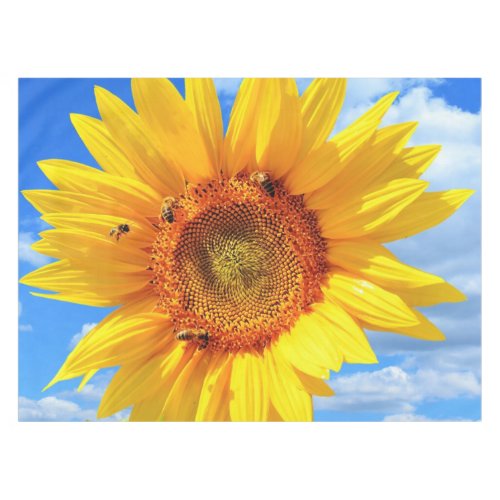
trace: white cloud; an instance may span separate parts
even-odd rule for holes
[[[453,348],[475,347],[479,349],[481,340],[481,315],[479,307],[479,297],[463,303],[447,304],[431,308],[423,308],[424,315],[443,332],[446,337],[445,341],[431,342],[394,333],[366,331],[370,342],[376,352],[383,355],[392,355],[408,353],[412,351],[426,353],[433,351],[438,352],[444,356],[446,352],[451,352]]]
[[[353,78],[347,80],[347,87],[345,99],[337,121],[334,133],[340,131],[370,108],[380,97],[388,93],[396,91],[405,92],[409,89],[416,86],[427,86],[431,87],[442,83],[441,79],[390,78],[389,78]]]
[[[39,400],[34,400],[21,396],[19,399],[19,421],[55,421],[59,422],[74,421],[84,421],[88,420],[93,421],[121,421],[128,418],[129,411],[121,411],[109,418],[105,419],[97,419],[95,408],[89,409],[85,409],[73,401],[52,396],[46,397]]]
[[[434,419],[423,415],[412,413],[404,413],[400,414],[396,414],[388,415],[382,420],[385,422],[451,422],[449,421],[458,422],[471,422],[474,420],[468,419],[458,418],[448,419],[450,418],[442,419]]]
[[[429,369],[441,372],[458,372],[466,370],[474,374],[475,377],[479,379],[481,375],[481,346],[470,346],[442,347],[444,349],[425,352],[408,352],[406,358],[400,366],[405,370],[418,368],[425,369]]]
[[[101,382],[97,384],[89,383],[84,386],[81,391],[77,391],[76,389],[67,391],[63,391],[56,394],[57,397],[66,398],[75,398],[85,400],[89,400],[100,401],[104,393],[109,382],[108,379],[105,384]]]
[[[464,293],[468,296],[475,295],[481,295],[481,273],[468,273],[466,274],[460,274],[450,279],[450,281]]]
[[[412,121],[419,121],[419,126],[408,144],[412,145],[423,144],[442,144],[442,150],[433,164],[423,177],[432,182],[432,189],[447,189],[451,187],[466,187],[476,189],[480,189],[481,139],[481,115],[477,113],[471,113],[449,104],[442,98],[433,96],[430,88],[424,86],[410,89],[396,104],[391,107],[383,121],[383,125]]]
[[[61,399],[51,396],[43,398],[37,401],[20,396],[19,401],[19,421],[82,421],[86,419],[91,419],[95,417],[95,411],[91,410],[82,410],[78,404],[70,401]]]
[[[33,329],[32,325],[28,324],[19,324],[19,331],[22,332],[29,332],[33,331]],[[21,301],[18,301],[18,316],[20,319],[22,312],[23,309]]]
[[[19,225],[28,230],[30,229],[38,231],[46,230],[51,228],[51,226],[39,217],[30,217],[28,218],[24,218],[19,221]]]
[[[96,323],[85,323],[82,327],[80,332],[76,333],[71,339],[68,348],[71,350],[75,347],[84,336],[98,324]]]
[[[125,409],[106,419],[97,419],[97,407],[117,369],[104,369],[93,377],[91,382],[87,383],[80,392],[76,388],[57,392],[53,394],[52,398],[57,401],[56,406],[64,406],[64,404],[59,402],[69,403],[68,408],[73,408],[75,414],[65,413],[67,414],[60,413],[57,420],[64,421],[82,420],[103,421],[119,421],[126,420],[130,412],[130,409]],[[46,400],[35,401],[24,399],[22,406],[27,409],[34,408],[39,409],[40,406],[50,406],[51,401],[45,402],[41,405],[40,402]],[[47,420],[45,413],[36,413],[33,418],[35,420]]]
[[[383,421],[386,422],[428,422],[432,420],[427,417],[423,415],[419,415],[411,413],[403,413],[401,414],[395,414],[384,417]]]
[[[426,401],[454,399],[460,397],[476,397],[481,395],[481,388],[478,376],[470,371],[442,371],[428,368],[418,369],[415,373],[411,373],[398,366],[390,366],[373,372],[360,372],[352,375],[336,377],[330,383],[336,394],[333,398],[315,398],[315,408],[319,410],[350,411],[348,412],[365,411],[388,413],[406,413],[413,412],[418,404]]]
[[[55,396],[59,398],[81,401],[100,401],[116,370],[117,369],[105,369],[96,374],[91,380],[91,382],[87,383],[79,392],[76,387],[74,389],[57,392]]]
[[[32,232],[19,232],[19,260],[26,262],[36,267],[42,266],[49,263],[52,259],[33,250],[31,246],[36,240]]]

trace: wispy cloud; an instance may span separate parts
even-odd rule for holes
[[[116,370],[112,369],[108,369],[100,372],[79,392],[76,388],[69,390],[59,391],[48,397],[43,398],[39,400],[34,400],[24,397],[19,397],[19,420],[30,421],[83,421],[87,420],[96,421],[121,421],[127,419],[130,410],[126,409],[106,419],[97,419],[97,408],[100,401]]]
[[[28,231],[32,230],[33,231],[41,231],[46,230],[52,227],[46,222],[39,217],[26,217],[19,220],[19,225],[24,228]]]
[[[37,401],[20,396],[19,401],[19,421],[82,421],[94,418],[95,412],[91,410],[84,410],[76,403],[51,396],[43,398]]]
[[[36,240],[32,232],[19,232],[19,260],[30,264],[36,267],[42,266],[49,263],[52,259],[33,250],[31,246]]]
[[[69,344],[68,349],[71,350],[78,344],[81,339],[97,325],[97,323],[86,323],[82,326],[81,330],[72,337]]]
[[[443,98],[434,96],[430,88],[422,86],[413,88],[398,101],[388,112],[383,124],[401,123],[407,121],[418,121],[419,125],[415,133],[410,140],[410,144],[442,144],[442,149],[433,165],[423,177],[433,182],[433,189],[446,189],[450,187],[466,187],[476,189],[480,188],[481,136],[481,113],[471,113],[449,104]]]
[[[54,394],[56,397],[71,400],[77,402],[96,402],[100,401],[106,390],[115,372],[115,369],[106,369],[99,372],[79,391],[76,387],[70,390],[60,391]]]
[[[19,327],[19,331],[22,332],[29,332],[33,331],[33,328],[31,324],[21,324],[20,322]],[[23,310],[23,307],[21,301],[18,301],[18,317],[20,318],[22,314]]]
[[[76,403],[68,400],[52,396],[46,397],[39,400],[34,400],[21,396],[19,399],[19,421],[54,421],[59,422],[66,421],[96,421],[96,409],[85,409]],[[115,415],[107,419],[101,419],[108,421],[121,421],[127,418],[129,412],[120,412]]]
[[[336,377],[330,383],[337,395],[331,398],[316,398],[315,405],[317,409],[349,412],[366,411],[385,413],[404,413],[413,412],[418,404],[431,400],[446,400],[461,397],[476,397],[481,395],[480,382],[477,376],[470,371],[443,371],[432,368],[419,369],[412,374],[398,366],[390,366],[371,372],[362,372],[351,375]]]
[[[383,421],[386,422],[434,422],[438,421],[443,422],[443,421],[468,422],[473,421],[469,419],[458,418],[450,419],[433,419],[426,416],[412,413],[404,413],[402,414],[395,414],[384,417]]]

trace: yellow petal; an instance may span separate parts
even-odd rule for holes
[[[284,420],[277,411],[271,403],[270,404],[269,408],[268,421],[271,422],[283,422]]]
[[[341,132],[335,135],[331,141],[336,147],[338,151],[338,155],[342,163],[342,167],[338,171],[344,171],[344,181],[349,182],[349,174],[359,168],[360,163],[359,158],[366,162],[367,151],[370,151],[370,146],[376,139],[374,135],[383,117],[398,94],[397,92],[393,92],[380,99],[372,108]],[[332,192],[336,193],[339,186],[335,176],[328,183],[314,191],[305,194],[305,200],[308,207],[312,209],[325,209],[332,206]],[[378,141],[380,141],[380,132],[377,132]]]
[[[399,289],[395,291],[406,303],[412,306],[431,306],[446,302],[451,303],[461,302],[468,299],[465,295],[452,285],[444,281],[443,282],[432,284],[418,288],[406,289]]]
[[[393,125],[376,131],[369,143],[359,151],[357,155],[353,155],[343,162],[348,163],[348,167],[344,166],[334,178],[327,184],[320,188],[316,198],[321,199],[322,203],[312,197],[312,201],[308,200],[308,206],[320,207],[324,208],[344,203],[352,199],[356,199],[368,192],[373,190],[373,185],[379,186],[384,184],[379,181],[380,176],[397,157],[416,127],[416,123],[402,123],[404,124]]]
[[[370,236],[372,238],[382,242],[388,242],[414,235],[439,224],[445,220],[455,212],[475,191],[467,189],[454,189],[446,191],[427,193],[422,194],[414,203],[408,206],[393,220],[377,228]]]
[[[222,352],[220,353],[215,353],[211,359],[199,398],[199,403],[195,418],[196,421],[212,421],[219,420],[218,416],[228,411],[228,405],[225,396],[228,391],[232,365],[232,357],[226,353]]]
[[[132,408],[131,412],[129,416],[129,421],[134,422],[153,422],[160,421],[161,413],[167,397],[168,397],[168,393],[160,389],[147,398],[135,403]]]
[[[290,195],[297,195],[313,191],[323,186],[338,174],[345,166],[346,162],[342,162],[337,145],[333,142],[328,142],[323,144],[309,154],[287,174],[284,180],[285,186]]]
[[[344,241],[332,240],[328,242],[327,258],[330,265],[340,267],[355,274],[366,278],[374,283],[393,291],[397,291],[401,289],[412,289],[445,282],[439,277],[404,264],[397,259],[391,252],[378,243],[371,240],[357,239]]]
[[[297,342],[292,342],[289,334],[284,334],[280,336],[275,348],[280,349],[284,357],[290,361],[296,368],[311,376],[327,380],[329,377],[328,361],[322,360],[322,353],[319,358],[315,354],[315,349],[311,353],[310,350],[301,349]],[[314,347],[314,342],[310,346]]]
[[[130,206],[121,205],[117,201],[110,198],[66,191],[52,190],[27,190],[22,192],[23,196],[41,213],[72,213],[83,214],[90,213],[117,216],[126,220],[140,220],[142,216],[138,213]]]
[[[437,145],[428,145],[426,146],[419,146],[406,148],[402,150],[400,154],[384,172],[378,177],[378,182],[387,181],[397,178],[418,178],[425,172],[441,150],[441,146]]]
[[[58,259],[61,259],[65,257],[64,251],[55,248],[47,241],[42,239],[37,241],[31,245],[31,248],[41,254]]]
[[[195,117],[186,103],[173,84],[165,78],[141,78],[132,80],[132,89],[134,101],[140,116],[148,126],[151,131],[157,138],[157,142],[168,162],[184,173],[185,178],[193,182],[202,182],[217,177],[216,167],[209,155],[202,137],[199,132]]]
[[[185,84],[186,102],[194,117],[196,122],[198,131],[203,140],[215,172],[218,174],[221,167],[223,148],[223,128],[221,111],[214,83],[212,79],[204,78],[185,78]]]
[[[316,149],[327,140],[333,129],[344,100],[346,88],[346,79],[316,78],[309,86],[300,98],[301,111],[304,123],[303,140],[300,157],[303,158],[312,150]]]
[[[350,314],[362,320],[384,327],[414,326],[418,321],[414,312],[396,295],[372,283],[345,272],[339,271],[333,271],[327,286],[322,288],[327,298],[331,298],[342,305]]]
[[[231,376],[230,388],[234,395],[230,403],[230,415],[232,421],[266,421],[268,416],[269,406],[269,383],[266,377],[263,358],[256,354],[250,353],[239,354],[234,358]]]
[[[361,128],[369,124],[375,130],[381,122],[383,117],[399,94],[398,90],[385,95],[378,100],[376,104],[372,106],[369,110],[338,134],[334,137],[347,136],[354,132],[355,129]]]
[[[142,182],[132,179],[117,177],[79,163],[63,160],[46,160],[38,162],[38,166],[51,181],[61,190],[72,191],[90,195],[103,196],[124,205],[130,205],[138,212],[147,215],[157,215],[162,201],[162,195]]]
[[[301,145],[302,135],[302,120],[299,107],[298,93],[294,79],[263,79],[259,81],[261,98],[259,104],[258,114],[256,118],[257,122],[256,137],[256,158],[258,169],[262,171],[270,171],[273,178],[280,178],[291,168],[295,161]]]
[[[292,346],[303,356],[315,361],[321,366],[336,371],[340,370],[342,362],[342,354],[338,349],[336,341],[330,334],[329,330],[330,326],[325,322],[321,316],[316,313],[314,306],[312,313],[303,314],[295,324],[289,336],[289,340]],[[287,338],[286,333],[281,336]],[[294,357],[291,358],[293,364]]]
[[[331,266],[338,266],[356,275],[364,277],[376,284],[400,296],[409,306],[428,306],[446,302],[458,302],[467,299],[461,292],[438,276],[424,272],[402,263],[389,251],[377,242],[369,240],[358,239],[351,241],[328,241],[327,257]]]
[[[108,271],[115,271],[119,273],[138,272],[144,271],[150,263],[150,257],[140,247],[134,246],[128,241],[123,240],[128,236],[123,236],[121,241],[119,242],[109,236],[72,229],[54,229],[41,232],[40,236],[50,243],[52,248],[63,253],[65,258],[86,261],[85,267],[91,267],[93,263],[96,267],[106,267]]]
[[[267,349],[264,355],[267,374],[269,378],[269,390],[271,401],[273,406],[285,421],[312,421],[312,403],[310,394],[302,388],[302,385],[296,373],[292,368],[286,359],[281,356],[280,350],[271,348]]]
[[[141,119],[121,100],[103,88],[96,87],[95,92],[98,109],[104,123],[113,139],[136,169],[137,174],[147,185],[152,186],[164,195],[171,195],[175,197],[181,194],[185,191],[184,175],[175,165],[168,163],[168,159],[163,156],[149,135]]]
[[[262,171],[269,170],[274,178],[282,176],[292,165],[300,148],[302,130],[302,122],[300,114],[297,89],[294,81],[290,79],[245,79],[240,86],[231,114],[225,141],[225,150],[224,173],[231,178],[245,167],[249,172],[257,169]]]
[[[309,393],[316,396],[322,396],[326,397],[333,396],[334,392],[331,388],[326,382],[321,379],[313,377],[295,368],[295,371],[300,380],[301,383],[305,390]]]
[[[57,380],[64,380],[84,374],[91,370],[121,365],[133,362],[166,350],[173,342],[172,324],[163,314],[149,313],[142,313],[118,320],[114,318],[105,320],[86,335],[85,342],[79,343],[68,357],[57,376]]]
[[[424,181],[411,179],[397,179],[361,197],[336,204],[329,209],[318,212],[318,219],[323,237],[337,239],[361,237],[374,232],[377,228],[390,222],[405,208],[423,194],[429,183]]]
[[[380,331],[386,331],[429,341],[440,341],[445,340],[444,334],[431,322],[422,314],[418,310],[413,310],[418,321],[416,325],[408,327],[386,328],[388,327],[383,328],[378,325],[363,321],[363,326],[369,330]]]
[[[246,167],[252,168],[256,168],[255,151],[256,143],[257,117],[260,107],[260,88],[259,79],[244,79],[240,86],[231,111],[229,123],[224,143],[224,153],[223,172],[228,177],[232,177]]]
[[[96,307],[111,307],[116,306],[145,295],[151,292],[151,286],[146,286],[141,289],[126,294],[116,295],[109,295],[105,296],[90,292],[73,293],[69,292],[53,293],[48,293],[30,292],[31,295],[48,299],[74,303],[82,305],[86,305]]]
[[[86,385],[99,370],[97,369],[92,369],[84,375],[77,389],[78,392],[81,392]]]
[[[114,376],[103,397],[97,413],[98,418],[103,418],[112,415],[118,411],[146,400],[154,395],[163,403],[167,397],[177,377],[193,355],[193,349],[186,349],[178,343],[174,343],[169,352],[154,357],[146,363],[142,360],[137,363],[124,365]]]
[[[325,302],[315,305],[314,309],[327,321],[329,334],[332,338],[342,355],[343,360],[349,363],[368,364],[377,363],[377,358],[371,347],[365,334],[356,321],[341,307],[329,297]]]
[[[108,386],[101,400],[97,414],[97,418],[106,418],[121,410],[130,406],[135,403],[144,399],[156,389],[160,380],[159,376],[163,360],[163,356],[157,356],[145,363],[143,362],[128,364],[119,369]]]
[[[120,242],[126,241],[126,245],[120,245],[123,246],[141,248],[150,246],[156,237],[156,232],[151,224],[147,223],[143,220],[134,220],[127,218],[105,215],[90,213],[49,213],[40,218],[56,229],[68,229],[80,232],[91,233],[96,236],[103,235],[109,239],[109,233],[111,229],[125,222],[129,225],[130,230]],[[115,245],[115,250],[118,246],[119,245]]]
[[[121,176],[131,178],[140,179],[134,167],[118,146],[113,140],[106,127],[102,121],[88,116],[76,114],[70,114],[71,121],[81,139],[89,151],[104,171],[116,176]]]
[[[198,403],[210,360],[211,356],[211,352],[203,352],[197,351],[183,368],[177,377],[170,391],[161,414],[161,420],[170,421],[193,421],[197,413]]]
[[[168,355],[162,356],[162,360],[158,371],[156,371],[151,379],[147,390],[142,394],[138,390],[130,417],[130,421],[157,421],[161,420],[162,412],[171,389],[177,378],[187,363],[191,360],[194,350],[186,347],[176,342]]]
[[[81,339],[77,346],[70,354],[56,375],[44,389],[44,391],[58,382],[79,376],[77,372],[72,368],[75,358],[77,358],[80,352],[88,351],[88,344],[93,342],[94,337],[98,339],[102,337],[102,332],[106,333],[110,331],[112,326],[121,322],[126,321],[133,315],[152,312],[155,308],[158,300],[156,296],[152,295],[138,298],[115,310],[107,316],[96,326]],[[87,377],[89,373],[97,370],[92,368],[85,377],[88,381]],[[81,386],[85,385],[83,380]]]
[[[149,272],[121,273],[101,267],[98,273],[89,272],[89,268],[84,268],[85,265],[89,266],[97,264],[90,262],[80,262],[80,268],[75,268],[74,264],[65,259],[47,265],[26,275],[20,280],[22,284],[51,291],[72,294],[85,293],[91,296],[111,299],[116,306],[124,296],[145,287],[151,278]]]

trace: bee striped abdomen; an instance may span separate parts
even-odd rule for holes
[[[275,195],[275,187],[273,183],[269,174],[265,172],[257,171],[251,174],[250,179],[254,182],[258,183],[261,187],[269,196],[274,197]]]

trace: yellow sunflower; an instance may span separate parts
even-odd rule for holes
[[[382,118],[398,94],[388,94],[349,127],[329,139],[345,95],[346,83],[343,79],[315,79],[300,97],[294,79],[245,79],[238,90],[225,137],[216,89],[210,79],[186,79],[185,99],[167,79],[133,79],[132,90],[137,113],[103,87],[94,90],[101,119],[72,114],[73,125],[102,170],[65,160],[42,160],[38,165],[59,190],[29,190],[23,193],[51,227],[32,248],[58,260],[25,276],[21,283],[58,293],[34,295],[93,306],[119,306],[79,342],[51,383],[82,376],[81,388],[100,369],[119,366],[100,403],[97,417],[106,417],[131,406],[130,421],[225,420],[242,421],[281,420],[308,421],[312,419],[312,395],[327,396],[334,394],[326,383],[330,370],[338,371],[343,363],[377,363],[363,329],[388,331],[428,340],[442,340],[444,336],[416,307],[465,300],[464,295],[442,279],[404,264],[381,244],[413,235],[440,223],[456,211],[473,192],[465,189],[426,193],[429,182],[418,179],[439,152],[439,146],[404,147],[418,124],[413,122],[379,128]]]

